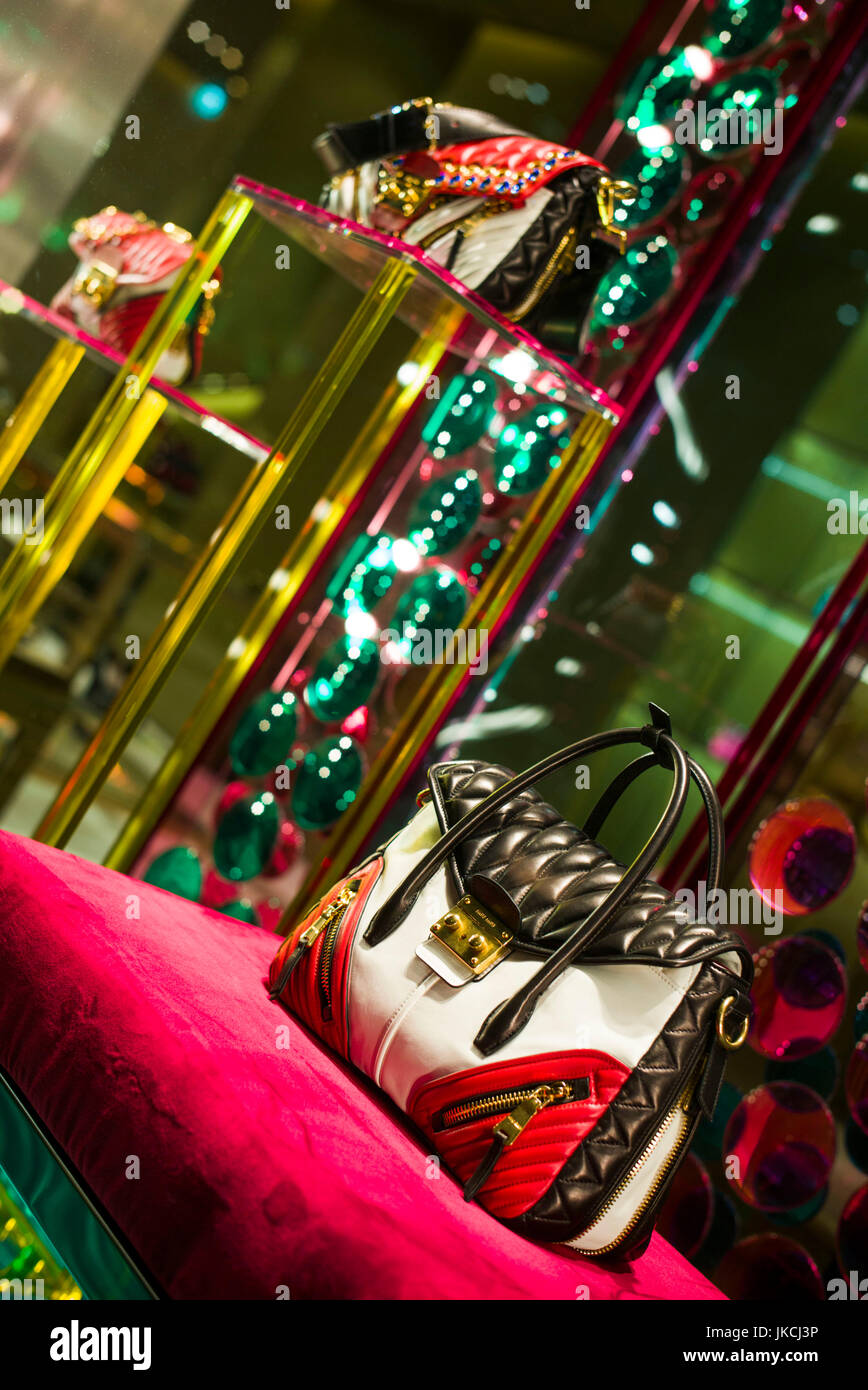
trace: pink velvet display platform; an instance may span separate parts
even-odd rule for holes
[[[462,1199],[454,1180],[429,1165],[424,1149],[393,1109],[342,1066],[268,998],[262,982],[278,941],[273,935],[27,839],[0,832],[0,1062],[167,1294],[173,1298],[274,1299],[284,1285],[292,1298],[395,1299],[713,1299],[723,1296],[658,1236],[637,1264],[615,1268],[526,1242]],[[128,1177],[131,1155],[139,1159],[139,1177]]]

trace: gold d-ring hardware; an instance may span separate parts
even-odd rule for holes
[[[738,1035],[733,1039],[728,1036],[725,1025],[727,1016],[730,1010],[737,1002],[736,996],[730,995],[724,998],[719,1008],[716,1023],[717,1037],[725,1049],[733,1051],[738,1049],[744,1044],[749,1030],[750,1022],[749,1016],[744,1019]]]

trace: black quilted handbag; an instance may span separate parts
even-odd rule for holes
[[[523,326],[554,350],[568,356],[579,351],[583,329],[598,282],[624,249],[626,238],[615,217],[616,203],[637,193],[632,184],[613,179],[605,165],[577,151],[532,136],[479,111],[424,99],[409,102],[360,122],[330,126],[315,144],[330,176],[321,201],[328,210],[414,244],[513,322]]]
[[[718,888],[722,867],[722,818],[714,789],[703,769],[674,741],[664,713],[652,705],[652,724],[584,738],[516,777],[504,768],[463,760],[431,767],[419,809],[400,832],[341,881],[291,930],[270,968],[269,992],[385,1091],[421,1131],[426,1145],[459,1179],[465,1194],[515,1230],[536,1240],[566,1243],[591,1256],[640,1254],[650,1237],[657,1211],[701,1117],[712,1117],[728,1052],[744,1043],[748,1027],[752,959],[737,933],[690,918],[682,904],[647,877],[680,821],[692,779],[700,791],[709,820],[708,892]],[[645,747],[602,795],[581,830],[565,820],[532,789],[545,776],[598,750],[632,744]],[[669,770],[673,786],[658,826],[628,869],[615,861],[596,837],[616,800],[635,779],[655,767]]]

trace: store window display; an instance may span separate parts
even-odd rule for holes
[[[4,1160],[14,1271],[49,1276],[56,1296],[221,1297],[220,1249],[241,1239],[244,1174],[270,1210],[267,1168],[246,1169],[240,1153],[271,1090],[289,1084],[333,1189],[338,1169],[327,1136],[365,1134],[366,1162],[377,1167],[375,1132],[396,1119],[319,1049],[315,1036],[361,1068],[413,1122],[383,1142],[407,1189],[374,1183],[371,1203],[409,1234],[412,1201],[427,1215],[418,1275],[442,1298],[468,1221],[467,1289],[493,1272],[476,1238],[505,1218],[492,1297],[576,1297],[577,1267],[522,1246],[559,1222],[533,1163],[559,1166],[594,1196],[570,1228],[577,1258],[627,1250],[633,1270],[584,1273],[591,1298],[750,1298],[767,1289],[820,1302],[860,1283],[864,1145],[864,739],[860,731],[867,570],[858,518],[864,439],[857,389],[865,268],[858,223],[865,157],[861,83],[864,18],[852,4],[627,4],[604,13],[471,4],[431,25],[414,4],[339,0],[241,16],[230,5],[184,14],[131,98],[106,83],[106,139],[72,195],[64,183],[1,289],[10,427],[0,445],[3,488],[46,512],[44,536],[4,527],[0,654],[0,817],[27,871],[10,870],[5,910],[16,971],[24,920],[50,941],[47,889],[72,864],[57,949],[67,972],[122,1014],[131,997],[116,971],[121,903],[137,974],[144,1074],[164,1078],[167,1107],[193,1139],[179,1154],[185,1248],[163,1246],[111,1188],[120,1101],[148,1128],[149,1087],[93,1085],[89,1120],[102,1154],[61,1115],[62,1068],[37,1079],[14,1049],[1,1059],[11,1112],[41,1143]],[[630,970],[650,970],[670,1003],[672,961],[628,965],[630,894],[617,880],[653,827],[621,757],[566,756],[559,791],[518,810],[591,844],[605,819],[605,873],[582,909],[569,982],[617,972],[603,1030],[573,1021],[515,1050],[568,938],[557,926],[590,870],[571,841],[519,855],[508,811],[499,852],[462,863],[461,837],[480,805],[428,769],[523,769],[580,739],[615,728],[640,730],[642,769],[674,772],[680,812],[692,771],[713,824],[709,870],[704,826],[687,815],[642,871],[654,926],[681,900],[672,960],[697,972],[681,1000],[703,1045],[679,1060],[662,1013],[635,1056],[620,1045],[656,1003],[626,1009]],[[454,851],[422,913],[439,927],[395,969],[420,993],[366,1055],[389,971],[364,973],[422,887],[409,871],[452,834]],[[307,1249],[305,1160],[285,1120],[270,1116],[262,1140],[272,1165],[290,1153],[287,1251],[301,1297],[358,1297],[365,1275],[321,1264]],[[237,1130],[226,1172],[194,1114],[176,1038],[178,1000],[195,996],[188,1071]],[[488,1000],[468,1036],[479,1055],[443,1062],[441,1005]],[[70,1073],[82,1094],[116,1043],[107,1027],[89,1055],[85,1020],[63,988],[78,1049]],[[642,1126],[618,1111],[653,1048],[664,1048],[675,1091],[641,1095]],[[367,1268],[380,1297],[420,1296],[400,1240]],[[242,1283],[251,1297],[280,1280],[264,1224],[252,1223]],[[258,1057],[257,1029],[289,1028],[292,1082]],[[176,259],[137,267],[119,244],[143,229]],[[419,1077],[401,1061],[406,1041],[431,1013],[432,1053]],[[556,930],[531,929],[551,852],[561,865],[543,914]],[[199,1217],[226,1177],[227,1211],[207,1238]],[[355,1197],[334,1212],[364,1247],[365,1211]],[[614,1240],[580,1241],[610,1207],[621,1221]],[[648,1135],[659,1145],[665,1182],[645,1184]],[[605,914],[615,921],[609,960],[592,956]],[[527,948],[539,985],[507,986]],[[169,1179],[162,1119],[147,1154]],[[376,10],[377,64],[357,63]],[[161,992],[144,967],[153,952],[173,983]],[[600,1143],[622,1145],[616,1164],[594,1166]],[[99,1241],[112,1251],[108,1277],[94,1272]],[[426,833],[404,863],[402,836]],[[39,1003],[47,1036],[61,1016]],[[331,183],[321,195],[315,142]]]

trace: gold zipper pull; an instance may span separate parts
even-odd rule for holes
[[[298,944],[303,945],[306,949],[314,943],[338,913],[343,911],[349,904],[361,885],[361,879],[352,879],[345,884],[336,898],[329,904],[312,924],[301,934]]]
[[[598,211],[601,223],[606,229],[610,228],[613,220],[615,201],[632,201],[638,194],[638,188],[626,180],[615,180],[605,176],[601,176],[597,183],[595,192]]]
[[[362,880],[357,878],[348,881],[343,887],[338,895],[301,934],[293,950],[287,957],[276,983],[269,992],[272,999],[279,997],[302,956],[316,941],[338,914],[343,912],[352,900],[361,885]]]
[[[328,908],[302,933],[297,944],[301,945],[306,949],[310,947],[326,929],[330,919],[335,914]]]
[[[612,179],[602,175],[596,185],[595,194],[600,225],[608,235],[616,237],[621,252],[626,250],[627,230],[614,224],[615,201],[632,200],[638,195],[638,189],[628,181]]]
[[[684,1114],[688,1114],[691,1108],[695,1092],[704,1068],[704,1059],[693,1071],[684,1090],[679,1098],[678,1105],[681,1110]]]
[[[519,1136],[533,1117],[542,1109],[553,1101],[566,1095],[568,1088],[565,1082],[555,1087],[544,1085],[537,1088],[526,1097],[505,1117],[494,1127],[493,1134],[504,1141],[503,1147],[509,1147]]]
[[[564,1099],[569,1095],[570,1087],[568,1082],[561,1082],[554,1086],[542,1085],[531,1092],[506,1116],[493,1127],[491,1143],[485,1155],[463,1190],[464,1201],[470,1202],[491,1175],[495,1166],[505,1149],[515,1142],[533,1117],[542,1109],[556,1100]]]
[[[296,950],[300,946],[306,949],[310,947],[326,929],[329,923],[341,906],[339,897],[321,911],[311,924],[300,936],[297,943]]]

